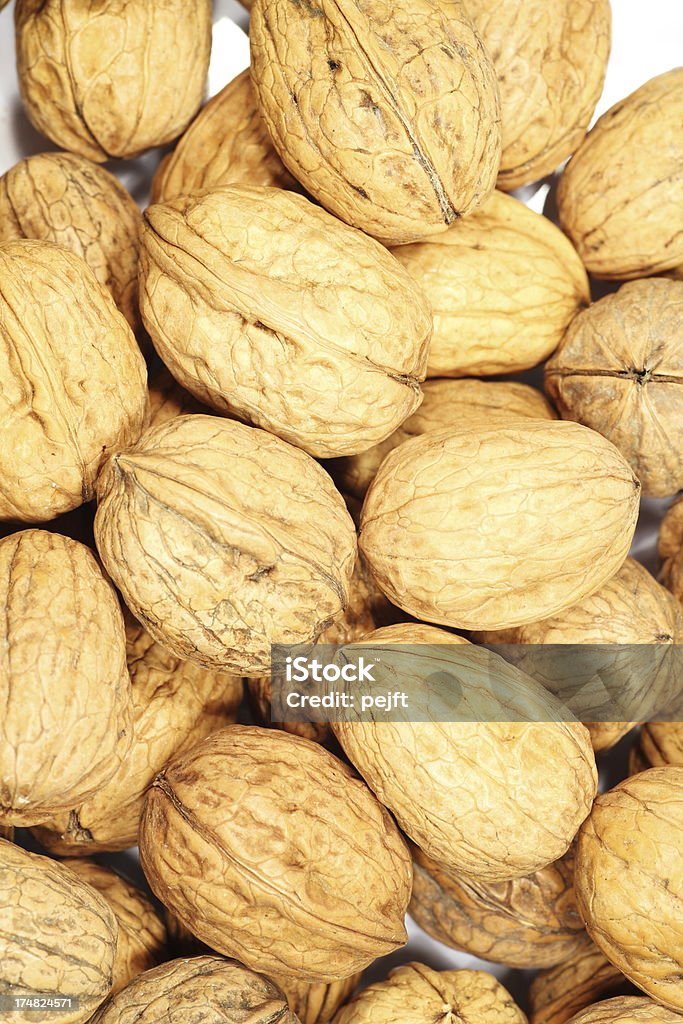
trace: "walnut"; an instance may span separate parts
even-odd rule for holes
[[[662,563],[661,572],[662,582],[679,601],[683,601],[683,497],[679,497],[676,501],[672,503],[661,522],[658,543],[658,553]]]
[[[683,723],[679,721],[649,722],[641,727],[638,745],[630,750],[629,770],[631,774],[643,771],[651,767],[660,767],[670,765],[683,766]]]
[[[325,983],[309,984],[275,975],[272,979],[283,991],[287,998],[289,1007],[301,1024],[328,1024],[341,1005],[347,1001],[357,987],[362,974],[358,973],[342,980]]]
[[[209,414],[210,410],[203,406],[178,384],[166,368],[162,364],[151,378],[149,382],[149,397],[150,405],[149,426],[158,426],[177,416],[191,414]]]
[[[680,1016],[676,1013],[663,1007],[649,998],[628,996],[615,998],[592,1005],[572,1018],[572,1024],[680,1024]]]
[[[530,1011],[530,1024],[564,1024],[596,1000],[627,984],[623,975],[604,955],[586,935],[581,945],[562,962],[551,969],[539,972],[532,980],[529,991]]]

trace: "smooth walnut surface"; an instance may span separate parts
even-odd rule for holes
[[[78,1004],[59,1013],[59,1020],[66,1024],[83,1024],[111,990],[117,940],[117,923],[113,911],[103,897],[66,867],[45,857],[30,853],[4,840],[0,840],[0,904],[3,916],[0,932],[0,989],[4,996],[27,994],[48,997],[70,997]],[[47,1024],[55,1019],[55,1009],[7,1012],[2,1016],[19,1024]]]
[[[100,163],[112,158],[131,158],[147,149],[171,141],[183,131],[202,102],[211,48],[212,0],[162,0],[103,0],[95,5],[78,0],[17,0],[15,16],[17,63],[20,90],[28,116],[36,128],[61,147]]]
[[[545,367],[546,390],[563,417],[581,422],[608,437],[628,459],[640,481],[645,495],[668,496],[683,488],[683,282],[662,278],[627,283],[615,294],[606,296],[576,317],[557,351]]]
[[[551,173],[576,151],[583,139],[602,91],[611,41],[611,14],[609,0],[537,0],[466,0],[466,7],[492,60],[500,88],[502,129],[502,157],[497,186],[508,191],[536,181]]]
[[[3,609],[2,644],[5,653],[0,670],[0,702],[3,708],[0,749],[0,821],[23,826],[36,824],[97,792],[113,776],[120,758],[125,757],[131,743],[131,687],[126,667],[124,624],[115,591],[103,575],[92,553],[84,545],[65,537],[39,530],[26,530],[0,540],[0,599]]]
[[[612,279],[636,278],[656,274],[683,264],[683,231],[680,211],[683,206],[683,68],[677,68],[652,79],[601,116],[561,176],[557,196],[560,223],[574,243],[588,270],[598,277]]]
[[[491,656],[454,634],[421,624],[400,623],[377,630],[355,648],[370,663],[384,651],[390,657],[392,644],[410,645],[413,651],[390,664],[390,688],[411,693],[409,716],[378,722],[351,711],[332,727],[346,754],[381,802],[391,810],[404,832],[431,857],[452,870],[489,883],[526,876],[563,856],[590,809],[597,787],[597,773],[589,736],[583,725],[553,720],[554,706],[545,691],[495,655]],[[466,685],[472,720],[464,720],[459,693]],[[437,680],[448,674],[463,682],[450,693]],[[418,695],[412,682],[414,674],[425,679]],[[415,645],[424,645],[426,661],[420,661]],[[512,721],[501,720],[508,709],[516,711]],[[380,692],[388,677],[376,677]]]
[[[614,967],[586,934],[580,946],[562,962],[548,970],[541,971],[532,979],[529,990],[530,1013],[529,1017],[531,1024],[564,1024],[598,999],[628,984],[622,973]]]
[[[232,725],[201,742],[162,771],[147,796],[140,832],[141,861],[153,891],[197,937],[213,948],[263,972],[304,981],[331,981],[346,977],[406,942],[404,916],[410,894],[412,871],[410,855],[390,815],[348,767],[317,744],[280,731]]]
[[[250,25],[252,76],[260,108],[276,150],[295,178],[333,214],[389,244],[401,244],[436,233],[476,207],[494,187],[500,159],[500,105],[494,69],[460,1],[451,0],[446,10],[435,0],[323,0],[306,4],[293,0],[255,0]]]
[[[367,494],[362,513],[360,545],[382,590],[392,602],[418,618],[459,628],[476,630],[509,628],[554,615],[598,590],[621,566],[628,553],[638,515],[640,486],[622,455],[602,436],[576,423],[530,421],[489,429],[464,429],[427,435],[405,442],[386,457]]]
[[[270,671],[271,644],[307,643],[316,639],[346,607],[356,551],[356,531],[343,501],[326,472],[305,453],[270,434],[233,421],[199,415],[178,417],[147,432],[138,445],[111,459],[100,476],[95,531],[99,554],[135,616],[161,644],[178,656],[229,673],[255,675]]]
[[[667,1009],[651,999],[633,996],[625,996],[599,1002],[581,1012],[571,1019],[571,1024],[680,1024],[680,1015],[671,1010]]]
[[[0,474],[4,482],[0,499],[0,519],[15,519],[27,522],[45,522],[92,499],[96,477],[109,452],[138,440],[147,412],[146,367],[133,333],[111,297],[81,257],[57,245],[37,240],[20,240],[0,246],[0,376],[3,382],[0,398]]]
[[[683,722],[678,721],[649,722],[641,727],[638,745],[630,750],[629,769],[631,774],[643,771],[651,767],[660,767],[670,765],[675,765],[683,767]]]
[[[570,242],[554,224],[516,199],[496,191],[474,214],[453,225],[448,231],[415,244],[394,248],[394,254],[425,292],[434,312],[434,328],[427,366],[427,376],[482,376],[516,372],[535,366],[553,352],[576,313],[590,302],[588,279],[580,259]]]
[[[592,939],[611,961],[636,985],[659,1002],[674,1009],[683,1010],[683,920],[680,909],[683,893],[683,767],[668,766],[651,769],[626,779],[613,789],[599,796],[587,821],[579,833],[575,882],[578,905]]]
[[[354,454],[384,439],[419,406],[432,324],[430,308],[418,285],[382,245],[340,222],[299,195],[284,190],[244,185],[230,185],[149,208],[145,214],[141,258],[141,312],[156,349],[176,379],[199,400],[221,412],[235,415],[276,434],[318,457]]]

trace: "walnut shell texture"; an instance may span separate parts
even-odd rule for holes
[[[428,303],[406,271],[379,243],[340,222],[299,195],[284,190],[244,185],[229,185],[147,209],[141,257],[141,308],[144,322],[162,359],[180,384],[208,406],[263,427],[319,457],[353,454],[386,438],[420,403],[432,322]]]
[[[140,833],[141,861],[153,891],[197,937],[213,948],[263,972],[310,982],[338,980],[366,967],[373,959],[406,943],[404,916],[410,894],[412,871],[410,855],[388,812],[343,763],[316,744],[280,731],[233,725],[202,741],[161,773],[147,795]]]
[[[348,1000],[360,981],[361,974],[354,974],[347,978],[327,983],[308,984],[288,978],[284,979],[276,975],[272,979],[283,991],[287,998],[289,1007],[301,1024],[328,1024],[340,1006]]]
[[[601,116],[563,173],[557,192],[558,212],[562,226],[574,243],[588,270],[597,277],[612,279],[628,279],[656,274],[683,264],[683,235],[681,213],[683,206],[683,66],[652,79]]]
[[[191,120],[202,102],[211,48],[212,0],[196,0],[188,7],[186,0],[166,0],[162,3],[150,3],[146,0],[108,0],[94,5],[76,0],[18,0],[16,8],[16,43],[19,84],[26,111],[34,126],[59,146],[99,163],[112,158],[128,158],[177,138]]]
[[[627,983],[623,975],[604,955],[586,934],[581,945],[561,963],[550,969],[541,971],[532,979],[529,991],[530,1013],[529,1017],[531,1024],[564,1024],[598,999],[613,992]]]
[[[683,497],[680,497],[670,505],[661,522],[658,543],[658,552],[661,562],[661,580],[666,587],[679,601],[683,601]]]
[[[641,727],[638,745],[631,750],[630,769],[632,775],[637,771],[643,771],[651,767],[661,767],[669,765],[683,766],[683,723],[675,721],[669,722],[654,722],[645,724]]]
[[[495,72],[460,0],[451,0],[446,11],[436,0],[320,0],[313,4],[294,0],[256,0],[252,10],[250,28],[252,75],[259,105],[276,150],[296,179],[334,215],[389,244],[402,244],[442,231],[460,216],[472,211],[493,189],[500,161],[500,106]]]
[[[3,479],[0,518],[34,522],[47,521],[92,499],[96,475],[111,450],[138,440],[147,412],[146,368],[134,335],[109,294],[80,257],[52,243],[22,239],[0,247],[0,375],[3,385],[0,397],[0,475]]]
[[[614,998],[597,1003],[573,1017],[571,1024],[680,1024],[680,1015],[647,998],[632,996]]]
[[[162,364],[149,381],[149,396],[150,410],[148,427],[158,426],[177,416],[192,414],[207,414],[211,412],[178,384],[166,368]]]

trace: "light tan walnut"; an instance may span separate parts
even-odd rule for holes
[[[572,1018],[572,1024],[680,1024],[680,1015],[663,1007],[658,1003],[648,998],[633,996],[615,998],[594,1004]]]
[[[208,414],[210,411],[179,385],[165,367],[161,366],[154,374],[149,381],[149,395],[150,411],[148,427],[158,426],[177,416],[198,413]]]
[[[302,1024],[328,1024],[341,1005],[347,1001],[357,987],[362,975],[358,973],[342,980],[325,983],[309,984],[288,978],[281,978],[276,975],[272,979],[285,993],[290,1009]]]
[[[598,999],[628,984],[622,973],[612,965],[587,935],[580,947],[563,962],[548,970],[541,971],[532,979],[529,990],[530,1013],[529,1017],[531,1024],[564,1024]]]
[[[679,601],[683,601],[683,497],[680,497],[670,505],[661,522],[658,543],[658,552],[661,563],[661,578],[663,583],[667,588]]]
[[[631,774],[644,771],[651,767],[660,767],[671,765],[683,767],[683,722],[677,721],[664,721],[644,724],[641,728],[638,743],[630,752],[629,766]]]

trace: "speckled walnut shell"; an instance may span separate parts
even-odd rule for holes
[[[658,552],[661,562],[661,578],[663,583],[667,588],[679,601],[683,601],[683,498],[679,498],[671,504],[661,521],[658,542]]]
[[[131,330],[110,295],[79,256],[48,242],[21,240],[0,247],[0,377],[3,382],[0,398],[0,475],[4,481],[0,498],[0,518],[34,522],[47,521],[92,499],[96,475],[112,449],[132,443],[139,437],[147,411],[146,370],[144,360]]]
[[[634,996],[624,996],[615,998],[594,1004],[572,1018],[571,1024],[680,1024],[680,1017],[677,1013],[667,1009],[651,999]]]
[[[384,439],[419,406],[432,324],[430,308],[418,285],[380,244],[336,220],[301,196],[281,190],[244,185],[229,185],[147,209],[141,257],[141,308],[144,322],[162,359],[179,382],[205,404],[269,430],[314,455],[324,457],[356,453]]]
[[[272,979],[284,992],[291,1010],[302,1024],[328,1024],[341,1005],[346,1002],[356,988],[362,976],[358,973],[344,979],[327,983],[308,984],[290,979],[283,979],[276,975]]]
[[[575,314],[590,301],[588,278],[579,258],[569,241],[553,223],[510,196],[496,191],[474,215],[461,220],[446,232],[416,244],[393,249],[394,254],[422,288],[433,308],[434,328],[427,368],[427,376],[478,376],[517,372],[538,364],[554,351]]]
[[[683,846],[683,767],[669,766],[651,769],[631,777],[597,798],[590,816],[579,833],[575,882],[578,905],[592,939],[611,961],[638,987],[661,1003],[674,1009],[683,1009],[683,976],[681,970],[683,943],[683,921],[679,912],[683,895],[683,872],[681,868],[681,850]]]
[[[356,531],[342,499],[324,470],[306,454],[270,434],[238,423],[209,416],[180,416],[147,432],[138,445],[111,459],[100,476],[95,531],[100,556],[135,616],[161,644],[178,656],[228,673],[254,675],[270,671],[270,645],[305,643],[315,640],[348,605],[350,580],[356,556]]]
[[[147,0],[108,0],[95,6],[78,0],[17,0],[15,15],[17,62],[20,90],[27,114],[35,127],[59,146],[100,163],[112,158],[130,158],[151,147],[161,145],[177,137],[192,119],[202,100],[210,56],[212,13],[211,0],[194,0],[189,9],[186,0],[166,0],[162,3],[151,3]]]
[[[151,198],[153,203],[165,202],[178,196],[199,190],[234,183],[277,187],[297,190],[299,186],[286,169],[274,149],[257,105],[249,69],[239,75],[205,105],[180,140],[173,153],[164,158],[153,180]]]
[[[422,387],[424,403],[389,438],[365,452],[329,462],[328,468],[343,492],[362,500],[381,463],[388,453],[410,438],[451,428],[474,428],[499,422],[505,423],[519,419],[555,419],[556,415],[549,403],[538,390],[522,383],[508,381],[502,382],[482,381],[474,379],[437,379],[426,381]]]
[[[93,794],[112,777],[120,757],[124,757],[131,744],[131,691],[125,659],[125,637],[122,616],[114,589],[105,579],[93,555],[85,546],[64,536],[31,529],[0,540],[0,599],[3,608],[2,645],[5,653],[0,670],[0,703],[4,709],[0,750],[0,821],[23,826],[36,824]]]
[[[90,1019],[92,1013],[107,995],[111,988],[117,940],[117,923],[113,912],[103,897],[66,867],[47,858],[30,853],[4,840],[0,840],[0,904],[3,908],[3,925],[0,931],[0,989],[4,996],[18,994],[71,997],[79,1003],[77,1007],[59,1013],[59,1020],[65,1024],[80,1024]],[[55,1019],[55,1009],[4,1012],[3,1016],[19,1024],[47,1024]]]
[[[392,970],[386,980],[369,985],[339,1011],[333,1024],[442,1024],[457,1021],[463,1024],[526,1024],[526,1018],[507,991],[495,977],[482,971],[463,970],[437,971],[421,963],[409,963]]]
[[[141,861],[153,891],[200,940],[258,970],[304,981],[332,981],[350,975],[405,943],[404,915],[409,898],[412,879],[411,857],[390,816],[349,768],[317,744],[280,731],[248,726],[231,726],[204,740],[161,772],[147,796],[140,832]]]
[[[655,77],[602,115],[562,175],[557,192],[558,210],[561,224],[574,243],[588,270],[596,276],[611,279],[628,279],[656,274],[683,264],[683,235],[680,211],[683,204],[683,71],[682,67]]]
[[[551,173],[580,146],[602,91],[611,40],[611,14],[609,0],[553,0],[552,5],[540,0],[507,0],[503,5],[497,0],[466,0],[467,9],[493,62],[500,88],[502,127],[502,157],[497,187],[508,191],[533,182]]]
[[[580,947],[564,961],[551,969],[539,972],[532,980],[529,988],[530,1024],[564,1024],[596,1000],[628,984],[622,973],[608,961],[604,955],[586,934]]]
[[[664,496],[673,494],[683,487],[683,283],[662,278],[631,282],[622,286],[618,293],[606,296],[575,318],[558,350],[546,366],[545,376],[546,390],[564,418],[581,422],[608,437],[627,458],[641,482],[645,495]]]
[[[627,463],[611,443],[587,428],[569,422],[528,422],[474,432],[470,429],[427,435],[407,441],[387,456],[368,491],[362,511],[360,545],[382,590],[394,604],[420,619],[470,630],[503,629],[554,615],[598,590],[620,568],[629,550],[639,506],[640,486]]]
[[[47,153],[29,157],[19,162],[0,179],[0,243],[26,238],[55,242],[83,257],[102,286],[109,289],[117,305],[133,329],[140,327],[137,294],[139,240],[142,222],[137,204],[115,177],[104,169],[81,157],[68,153]]]
[[[631,774],[643,771],[651,767],[660,767],[670,765],[683,766],[683,723],[678,721],[647,723],[641,727],[638,745],[630,751],[629,767]]]
[[[209,414],[210,411],[179,385],[164,366],[160,366],[149,381],[149,402],[150,406],[148,427],[158,426],[177,416],[191,414]]]
[[[320,0],[313,4],[293,0],[255,0],[250,23],[252,75],[259,105],[276,150],[295,178],[333,214],[387,243],[402,244],[443,230],[457,218],[473,210],[494,187],[500,159],[500,105],[494,70],[460,0],[451,0],[447,10],[432,0],[380,0]]]

